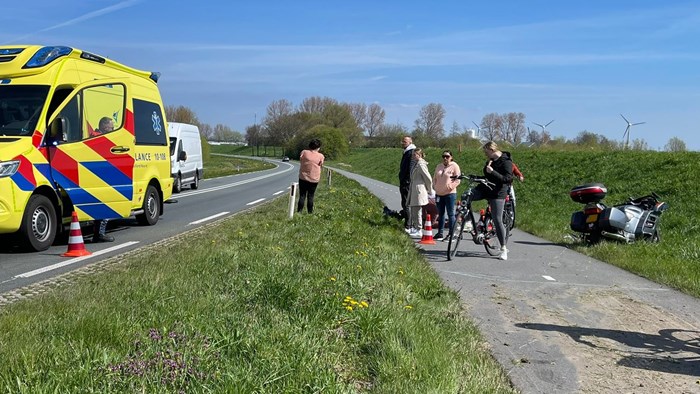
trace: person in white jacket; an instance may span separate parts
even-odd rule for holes
[[[409,206],[410,216],[408,233],[413,237],[418,237],[422,235],[422,226],[423,222],[422,213],[423,207],[429,203],[429,199],[434,199],[435,195],[432,184],[432,178],[428,169],[428,164],[424,159],[424,153],[422,149],[416,148],[413,153],[415,164],[411,172],[411,178],[407,205]]]

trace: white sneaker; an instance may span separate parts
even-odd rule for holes
[[[508,252],[507,248],[503,247],[501,249],[501,253],[499,257],[500,260],[507,260],[507,252]]]
[[[466,232],[470,232],[474,229],[473,228],[471,221],[469,221],[465,224],[463,232],[464,231]]]
[[[412,229],[412,230],[409,234],[410,237],[413,238],[422,238],[422,231],[418,229]]]

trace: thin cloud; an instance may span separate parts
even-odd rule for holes
[[[52,26],[37,30],[29,34],[22,36],[10,41],[11,42],[15,42],[20,41],[38,34],[47,32],[81,23],[91,19],[112,13],[135,5],[143,0],[128,0],[91,12],[75,18]]]

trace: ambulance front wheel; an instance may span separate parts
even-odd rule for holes
[[[38,194],[31,196],[24,212],[20,228],[18,233],[20,244],[24,249],[36,251],[43,251],[48,249],[53,243],[55,239],[57,231],[57,220],[55,208],[50,200],[45,196]]]
[[[159,219],[160,213],[160,195],[157,190],[153,185],[149,185],[146,192],[142,208],[143,213],[136,216],[139,223],[143,225],[155,225]]]

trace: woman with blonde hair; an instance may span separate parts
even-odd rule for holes
[[[490,205],[497,236],[501,246],[501,253],[499,257],[502,260],[507,260],[507,231],[503,223],[503,215],[506,195],[508,194],[508,188],[512,181],[513,177],[513,165],[509,153],[500,151],[497,144],[493,141],[489,141],[482,146],[482,150],[487,159],[483,172],[486,179],[495,185],[490,189],[482,184],[479,184],[472,195],[472,201],[487,199]]]
[[[429,198],[435,199],[435,194],[433,190],[432,179],[428,169],[428,164],[424,157],[424,153],[422,149],[416,148],[413,153],[413,159],[415,163],[411,172],[411,178],[409,192],[407,199],[410,214],[409,219],[410,226],[408,232],[411,237],[420,237],[422,234],[422,215],[423,207],[429,203]]]

